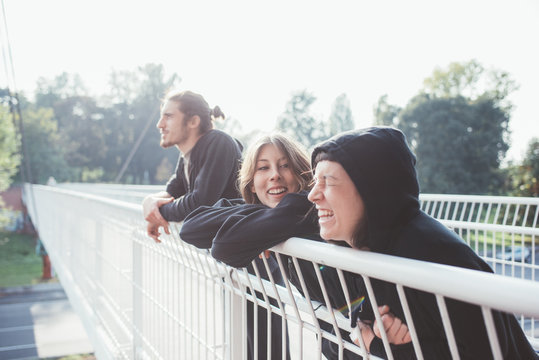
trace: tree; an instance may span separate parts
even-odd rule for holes
[[[379,102],[379,118],[382,123],[399,127],[406,135],[418,158],[417,168],[422,191],[427,192],[472,194],[499,193],[504,181],[499,168],[508,148],[508,126],[510,118],[511,103],[505,98],[517,86],[506,72],[495,70],[486,71],[476,60],[465,63],[451,63],[447,70],[436,69],[430,78],[425,79],[425,89],[412,99],[402,111],[395,115],[396,108],[386,104],[383,97]]]
[[[7,108],[2,104],[0,107],[0,193],[9,188],[13,176],[16,172],[20,161],[20,156],[18,152],[18,138],[16,135],[15,127],[12,121]],[[8,216],[3,211],[5,204],[0,196],[0,229],[7,225],[9,220]]]
[[[155,174],[164,157],[171,163],[175,163],[178,155],[174,149],[163,151],[159,146],[159,134],[153,125],[158,121],[160,100],[168,89],[176,84],[179,77],[175,74],[166,82],[164,78],[163,65],[147,64],[132,72],[127,71],[113,72],[110,79],[110,92],[97,99],[87,95],[84,85],[78,76],[64,73],[51,80],[41,78],[36,92],[36,104],[38,108],[52,109],[58,135],[59,147],[75,181],[114,181],[123,165],[130,159],[122,180],[130,183],[155,182]]]
[[[14,176],[20,163],[20,157],[18,144],[19,140],[16,130],[8,110],[3,104],[0,107],[0,192],[5,190],[10,186],[12,177]]]
[[[165,157],[173,164],[177,163],[178,154],[177,150],[172,148],[164,150],[159,146],[159,133],[155,126],[159,117],[160,101],[169,89],[176,86],[180,80],[178,74],[173,74],[166,80],[163,65],[147,64],[138,68],[135,74],[135,80],[130,81],[131,91],[135,91],[134,95],[126,96],[128,92],[124,93],[127,99],[132,98],[130,102],[124,101],[113,104],[116,133],[110,133],[113,139],[115,135],[121,138],[116,141],[112,140],[107,144],[116,145],[111,151],[114,155],[115,165],[113,165],[110,174],[114,173],[113,181],[131,154],[133,155],[121,181],[129,183],[141,183],[145,181],[156,183],[157,170]],[[140,143],[133,154],[134,146],[140,137]]]
[[[59,182],[71,181],[76,180],[74,168],[70,168],[64,156],[65,150],[59,134],[57,130],[57,123],[54,117],[53,109],[47,108],[40,108],[30,107],[23,111],[25,141],[27,150],[28,159],[31,170],[33,183],[38,183],[45,184],[51,175]]]
[[[287,134],[308,148],[313,146],[321,140],[325,138],[326,134],[324,124],[320,121],[314,118],[310,113],[310,107],[317,98],[306,90],[302,90],[293,93],[291,98],[287,103],[285,111],[280,117],[278,121],[277,128],[281,131]]]
[[[523,166],[524,166],[528,175],[527,188],[528,192],[528,196],[532,196],[537,197],[539,196],[539,138],[535,137],[529,143],[528,149],[525,157],[523,162]]]
[[[350,106],[350,101],[344,93],[337,97],[333,104],[332,111],[329,118],[329,132],[328,136],[332,136],[345,131],[353,129],[355,127]]]
[[[80,96],[87,96],[88,94],[87,90],[79,74],[71,74],[64,72],[50,80],[43,77],[38,78],[37,87],[35,94],[35,104],[39,107],[46,107],[53,108],[56,102],[62,99],[65,99],[69,97]]]
[[[425,94],[414,98],[400,114],[400,127],[406,134],[418,158],[417,169],[422,191],[438,193],[480,194],[497,192],[502,181],[499,176],[499,165],[508,147],[503,140],[503,135],[506,130],[508,119],[507,114],[493,105],[492,100],[486,99],[471,104],[464,97],[446,98],[434,98]]]
[[[507,170],[507,184],[506,184],[508,193],[514,196],[524,196],[539,197],[539,138],[534,137],[529,142],[525,157],[520,165],[509,166]]]
[[[374,108],[374,124],[376,125],[391,126],[396,127],[398,123],[398,115],[402,109],[397,106],[389,104],[387,98],[387,94],[380,96],[377,104]]]
[[[63,158],[71,170],[70,177],[75,181],[101,181],[103,171],[101,164],[105,158],[107,150],[104,138],[104,117],[105,110],[98,105],[95,99],[87,95],[86,89],[79,76],[63,73],[51,80],[40,78],[35,95],[37,109],[52,109],[52,121],[57,123],[52,128],[49,124],[47,131],[57,132],[59,142],[56,149]]]
[[[104,137],[104,116],[105,110],[98,106],[93,98],[86,96],[70,96],[55,103],[53,109],[58,128],[60,138],[66,150],[64,155],[66,160],[70,167],[74,168],[78,168],[82,175],[82,169],[86,168],[90,169],[98,167],[101,165],[106,156],[107,150]]]
[[[435,69],[432,75],[424,80],[424,91],[436,97],[451,97],[462,96],[471,101],[475,101],[481,98],[487,98],[493,100],[506,111],[510,110],[511,104],[506,101],[508,95],[519,87],[507,72],[495,69],[487,70],[475,59],[465,62],[456,62],[450,63],[447,69]]]

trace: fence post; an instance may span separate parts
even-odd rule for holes
[[[135,359],[144,359],[144,353],[142,336],[143,328],[143,298],[141,291],[143,284],[143,280],[142,276],[143,272],[143,264],[142,257],[143,255],[142,246],[140,242],[134,239],[132,247],[132,279],[133,283],[132,287],[133,305],[133,328],[132,332],[133,338],[133,353]]]
[[[230,344],[229,355],[229,360],[244,359],[248,358],[244,354],[244,344],[247,337],[246,328],[245,308],[244,303],[246,301],[241,295],[236,294],[232,289],[225,298],[225,309],[229,309],[227,318],[226,316],[225,330],[227,330],[228,343]]]

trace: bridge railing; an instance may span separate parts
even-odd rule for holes
[[[539,198],[487,196],[420,194],[421,209],[455,231],[498,273],[507,276],[525,278],[535,280],[539,279],[538,243]]]
[[[269,265],[265,259],[253,263],[255,271],[250,273],[243,269],[234,269],[214,260],[206,251],[193,248],[178,238],[180,224],[172,224],[175,231],[158,245],[146,236],[140,205],[67,189],[33,185],[26,187],[26,199],[30,213],[72,304],[80,316],[99,359],[247,359],[247,327],[246,310],[250,303],[256,308],[267,309],[282,319],[277,325],[269,321],[267,327],[282,326],[282,341],[288,345],[292,359],[321,359],[323,340],[332,344],[338,359],[346,351],[366,355],[343,334],[351,331],[347,310],[356,303],[344,280],[344,272],[360,274],[371,292],[370,281],[374,278],[394,283],[401,296],[407,286],[435,294],[444,324],[449,324],[444,299],[453,298],[480,306],[489,332],[493,353],[498,360],[502,357],[492,322],[491,309],[517,314],[534,347],[539,348],[539,334],[535,319],[539,318],[539,283],[531,281],[365,252],[294,238],[273,248],[285,281],[280,285],[257,274]],[[325,284],[324,269],[336,268],[347,305],[343,311],[329,310],[301,295],[310,293],[301,276],[297,289],[286,276],[288,267],[292,266],[301,275],[299,262],[309,263],[326,299],[336,284]],[[445,326],[451,353],[457,358],[456,347],[450,326]],[[416,355],[421,359],[420,341],[411,328]],[[254,347],[271,340],[272,330],[268,329],[268,338],[255,338]],[[406,300],[401,300],[408,322],[410,313]],[[255,329],[263,325],[263,320],[254,316]],[[283,354],[269,354],[268,358],[285,358]],[[531,236],[535,239],[537,228],[533,223]],[[384,338],[385,351],[392,352]]]

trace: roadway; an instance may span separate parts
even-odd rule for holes
[[[59,283],[9,288],[0,288],[0,360],[44,358],[84,353],[92,353],[93,349],[80,320],[71,307],[64,291]]]

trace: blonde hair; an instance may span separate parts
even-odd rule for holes
[[[251,188],[256,170],[257,159],[263,146],[268,145],[272,145],[276,147],[286,156],[295,179],[299,185],[299,191],[305,190],[309,190],[312,184],[312,173],[308,156],[306,152],[302,146],[282,133],[273,133],[260,138],[247,149],[239,174],[238,181],[238,188],[245,202],[249,204],[255,204],[260,202],[256,194],[251,191]]]

